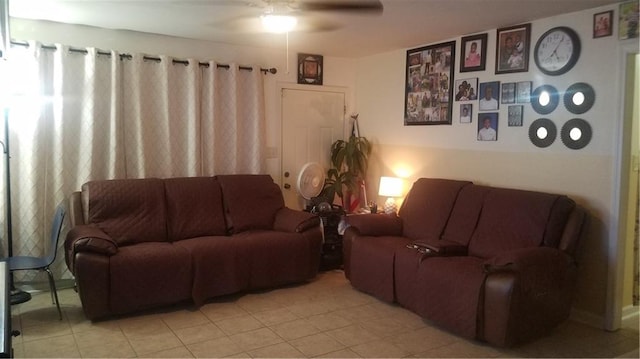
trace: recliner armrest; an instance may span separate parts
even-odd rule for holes
[[[526,248],[505,252],[486,260],[483,265],[486,273],[491,273],[499,271],[516,271],[521,272],[529,270],[552,271],[555,269],[566,269],[574,264],[573,258],[562,251],[554,248],[544,247],[535,247],[533,248]]]
[[[381,214],[362,214],[360,215],[353,215],[347,216],[347,224],[351,227],[357,229],[360,235],[367,236],[402,236],[402,220],[394,214],[393,215]]]
[[[307,212],[291,209],[287,207],[282,207],[276,214],[274,225],[274,230],[286,232],[293,232],[300,233],[312,228],[319,227],[320,225],[320,218],[313,214]]]

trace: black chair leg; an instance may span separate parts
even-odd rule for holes
[[[47,267],[43,269],[47,272],[49,278],[50,288],[50,289],[52,293],[52,298],[55,298],[55,304],[56,304],[59,315],[60,320],[62,320],[62,315],[58,297],[55,282],[51,270]]]

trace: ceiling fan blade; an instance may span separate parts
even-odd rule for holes
[[[259,16],[240,16],[212,24],[213,27],[226,32],[235,33],[242,33],[246,34],[257,33],[264,33],[265,31],[260,20]],[[331,19],[321,19],[309,16],[302,15],[298,15],[298,23],[292,32],[324,32],[337,30],[343,26],[343,25]]]
[[[304,11],[329,11],[352,12],[382,13],[383,9],[383,6],[380,0],[318,0],[316,1],[301,1],[297,3],[297,9]]]

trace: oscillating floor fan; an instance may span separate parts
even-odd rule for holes
[[[325,171],[322,165],[316,162],[309,162],[303,166],[299,173],[297,181],[297,189],[299,193],[305,200],[305,209],[309,201],[314,197],[319,195],[324,187],[325,175]]]

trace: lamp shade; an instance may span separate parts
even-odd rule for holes
[[[398,197],[402,196],[403,184],[402,179],[395,177],[380,177],[379,196],[392,197]]]

